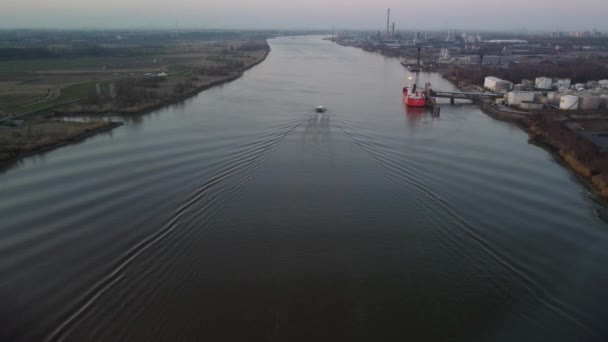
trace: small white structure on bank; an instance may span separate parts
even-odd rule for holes
[[[553,88],[553,81],[551,78],[543,77],[537,77],[535,83],[535,88],[545,90],[549,90]]]
[[[513,91],[508,93],[508,101],[507,101],[509,105],[517,105],[515,106],[521,105],[521,103],[525,101],[528,102],[533,101],[536,95],[532,92],[522,91]]]
[[[513,87],[513,83],[509,82],[510,81],[503,80],[493,76],[489,76],[485,78],[484,84],[484,88],[488,89],[495,92],[499,92],[508,91],[512,89]]]
[[[579,97],[574,95],[565,95],[560,97],[560,109],[563,110],[578,110],[579,106]]]

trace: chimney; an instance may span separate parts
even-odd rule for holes
[[[389,32],[390,28],[390,9],[389,7],[387,13],[387,17],[386,32],[387,36],[391,33]]]

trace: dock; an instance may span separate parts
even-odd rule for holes
[[[499,98],[504,96],[501,94],[490,93],[468,92],[441,91],[436,91],[430,88],[429,87],[428,92],[429,98],[449,98],[451,104],[454,104],[455,99],[463,99],[467,100],[476,101],[484,99],[494,99]]]

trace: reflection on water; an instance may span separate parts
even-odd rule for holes
[[[400,92],[408,74],[399,61],[322,41],[320,36],[271,40],[272,51],[268,59],[235,82],[204,92],[186,102],[141,116],[118,116],[111,119],[128,122],[125,126],[40,156],[29,157],[0,175],[0,340],[37,341],[49,337],[68,341],[281,340],[557,341],[607,341],[608,293],[608,232],[582,186],[544,151],[527,143],[526,134],[513,125],[491,119],[472,105],[442,105],[440,118],[422,109],[404,108]],[[452,86],[435,73],[420,73],[421,82],[431,82],[436,89],[453,90]],[[306,113],[319,102],[331,109],[328,114]]]
[[[304,127],[303,139],[303,143],[306,144],[327,145],[331,134],[331,130],[330,113],[312,113],[306,123]]]
[[[432,109],[424,107],[409,107],[404,104],[405,111],[405,115],[408,123],[408,128],[413,135],[419,126],[424,125],[430,124],[434,121],[440,118],[440,113],[435,113]]]

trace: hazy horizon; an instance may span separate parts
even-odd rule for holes
[[[249,1],[245,0],[208,0],[194,3],[188,0],[175,0],[171,2],[156,0],[135,0],[127,2],[114,0],[90,0],[79,2],[71,0],[57,0],[52,3],[40,0],[9,1],[0,14],[0,29],[34,28],[47,29],[169,29],[295,29],[324,30],[333,27],[344,29],[380,30],[386,26],[386,9],[391,7],[391,21],[395,22],[397,29],[405,30],[449,28],[463,30],[470,29],[485,30],[582,31],[597,29],[607,32],[608,24],[604,19],[608,4],[598,0],[582,0],[575,5],[542,0],[531,3],[521,0],[506,2],[490,2],[478,0],[466,0],[456,3],[439,0],[430,0],[424,3],[405,3],[391,0],[382,3],[358,0],[351,1],[339,0],[298,0],[287,2],[272,0]],[[429,12],[428,8],[436,8],[431,16],[421,15]]]

